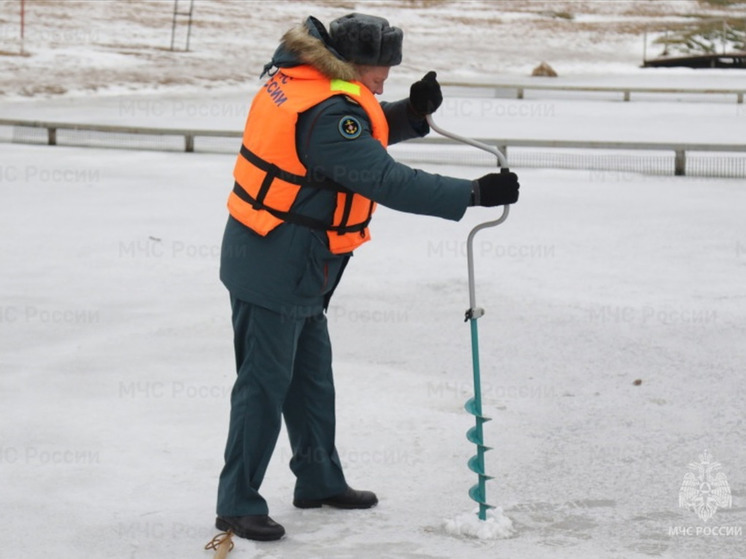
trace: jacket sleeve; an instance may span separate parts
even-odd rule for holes
[[[416,214],[435,216],[456,221],[463,217],[471,197],[472,181],[429,173],[397,162],[389,155],[384,147],[371,135],[370,124],[363,108],[337,95],[300,115],[297,130],[297,146],[300,158],[312,177],[324,176],[384,206],[400,211]],[[354,137],[345,136],[342,131],[341,121],[352,116],[360,125],[360,133]]]
[[[426,119],[417,117],[411,108],[408,99],[404,99],[394,102],[380,102],[389,126],[389,145],[414,138],[423,137],[431,131]]]

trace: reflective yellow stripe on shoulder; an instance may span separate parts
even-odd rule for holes
[[[334,79],[330,81],[330,91],[342,91],[354,95],[360,95],[360,86],[356,84],[346,81],[338,79]]]

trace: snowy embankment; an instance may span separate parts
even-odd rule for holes
[[[188,29],[185,18],[178,18],[171,51],[173,2],[130,2],[70,0],[63,2],[26,2],[23,45],[21,41],[21,17],[19,0],[0,0],[0,98],[129,93],[146,90],[162,92],[209,90],[218,87],[252,86],[284,31],[312,14],[325,23],[353,10],[381,14],[405,31],[404,60],[390,80],[405,85],[432,67],[445,79],[475,81],[527,78],[538,64],[546,61],[559,73],[560,79],[588,80],[612,74],[649,77],[655,72],[639,69],[644,53],[655,58],[664,48],[654,42],[666,31],[699,18],[723,18],[746,12],[746,3],[724,7],[696,0],[617,1],[607,2],[488,0],[461,2],[401,2],[397,0],[367,0],[363,2],[288,2],[204,0],[194,1],[194,20],[189,37],[189,52],[185,52]],[[181,0],[180,7],[184,10],[189,1]],[[675,77],[677,69],[664,75]]]

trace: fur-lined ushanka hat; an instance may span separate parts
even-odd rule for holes
[[[262,75],[271,71],[272,67],[282,68],[295,66],[301,64],[311,64],[328,77],[346,80],[356,79],[356,72],[353,64],[376,66],[391,66],[400,64],[402,60],[402,47],[403,33],[401,29],[390,26],[386,19],[364,14],[352,13],[332,21],[329,33],[320,21],[312,16],[308,17],[304,23],[287,31],[269,63],[265,65]]]
[[[333,46],[347,60],[357,64],[375,66],[392,66],[400,64],[402,60],[402,49],[403,33],[401,29],[390,26],[387,20],[380,17],[356,13],[352,13],[330,22],[330,34]]]

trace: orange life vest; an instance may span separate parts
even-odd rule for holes
[[[357,81],[330,80],[313,67],[304,65],[279,70],[254,97],[243,135],[243,144],[234,169],[235,186],[228,199],[228,210],[235,219],[264,237],[284,221],[326,231],[331,252],[337,254],[350,252],[371,238],[367,225],[376,206],[374,202],[332,181],[312,182],[307,178],[307,168],[300,162],[296,149],[296,125],[298,114],[335,95],[345,95],[359,103],[368,115],[373,136],[386,148],[388,141],[388,124],[380,104],[369,89]],[[332,224],[320,220],[294,212],[291,208],[302,188],[330,189],[337,192],[335,209]]]

